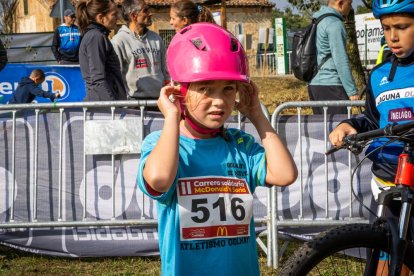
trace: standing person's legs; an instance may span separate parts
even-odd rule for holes
[[[308,85],[308,89],[309,97],[311,101],[338,101],[349,100],[349,98],[345,91],[345,89],[341,86],[330,86],[312,85]],[[347,106],[343,107],[328,107],[327,114],[347,114]],[[313,107],[313,114],[323,114],[323,107]]]

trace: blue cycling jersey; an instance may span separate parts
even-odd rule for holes
[[[379,127],[382,128],[389,124],[397,123],[400,124],[414,119],[414,78],[412,77],[414,73],[414,66],[398,64],[396,72],[392,81],[389,80],[392,64],[391,59],[389,61],[373,70],[370,78],[372,94],[375,105],[379,113]],[[380,163],[384,162],[394,164],[398,164],[398,155],[402,152],[403,142],[393,142],[381,150],[377,151],[371,158],[374,162]],[[367,152],[369,152],[389,141],[387,139],[378,139],[368,148]]]
[[[412,78],[414,71],[414,54],[404,59],[398,59],[393,56],[374,68],[371,72],[369,81],[367,87],[366,101],[364,115],[356,117],[343,121],[350,124],[359,132],[364,132],[384,127],[388,124],[401,124],[414,119],[414,114],[413,110],[414,104],[414,78]],[[402,152],[403,143],[399,142],[394,142],[379,149],[388,140],[384,139],[378,139],[365,151],[373,162],[372,171],[378,177],[390,181],[394,181],[397,168],[398,155]],[[375,149],[379,150],[373,151]]]

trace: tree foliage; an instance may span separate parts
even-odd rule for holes
[[[286,25],[287,29],[292,30],[294,30],[302,28],[306,26],[310,23],[311,19],[312,18],[310,13],[308,13],[304,12],[304,13],[300,15],[296,13],[293,12],[291,8],[286,8],[285,11],[280,11],[280,10],[276,8],[273,12],[274,17],[278,18],[279,17],[284,17],[286,20]]]
[[[0,15],[1,13],[0,20],[0,27],[1,33],[9,33],[13,32],[13,26],[15,22],[15,11],[17,7],[19,0],[0,0]]]
[[[372,10],[364,5],[359,5],[361,6],[357,6],[355,13],[355,14],[359,14],[370,13]]]

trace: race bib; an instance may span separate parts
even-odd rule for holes
[[[253,197],[245,180],[236,178],[212,176],[208,177],[184,178],[178,179],[177,193],[179,206],[180,234],[181,241],[213,239],[219,237],[241,237],[250,235],[250,223],[253,212]]]

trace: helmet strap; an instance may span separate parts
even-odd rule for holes
[[[223,128],[224,127],[221,127],[217,129],[213,129],[200,126],[195,123],[190,117],[183,114],[183,117],[188,123],[191,127],[193,129],[197,132],[201,134],[206,135],[208,134],[214,136],[222,132]]]

